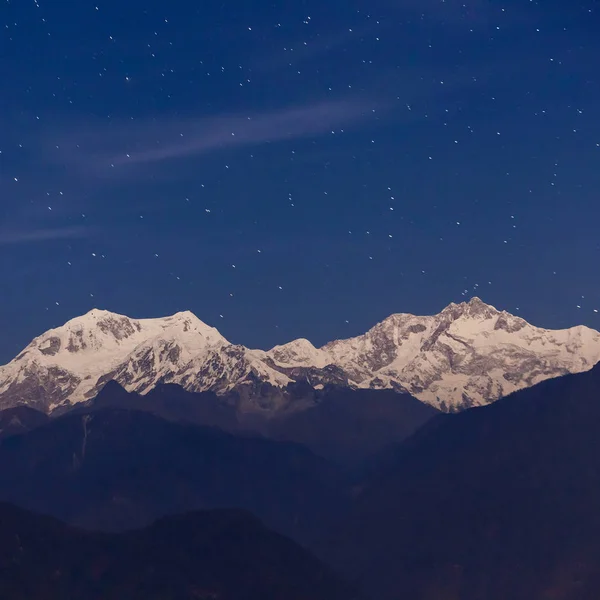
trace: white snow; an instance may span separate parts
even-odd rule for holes
[[[370,387],[374,378],[382,380],[385,387],[391,387],[395,381],[408,389],[421,400],[437,406],[442,399],[449,406],[459,406],[463,401],[464,391],[473,404],[484,404],[523,387],[566,372],[581,372],[591,368],[600,361],[600,333],[587,327],[579,326],[563,330],[551,330],[534,327],[523,320],[484,304],[477,298],[460,306],[452,304],[438,315],[421,317],[407,314],[392,315],[361,336],[328,344],[322,349],[329,354],[334,362],[349,372],[360,374],[353,382],[359,387]],[[371,357],[381,358],[381,348],[392,354],[382,367],[372,370],[367,378],[362,378]],[[545,371],[536,375],[530,374],[531,361],[535,362],[536,368],[543,367]],[[509,324],[511,331],[496,327],[500,318]],[[437,340],[428,348],[433,335],[441,326],[443,330]],[[515,376],[511,382],[504,377],[507,372]],[[452,355],[453,364],[449,362],[448,355]]]
[[[113,377],[129,390],[146,393],[161,381],[169,381],[194,391],[211,390],[224,393],[246,382],[250,376],[278,387],[284,387],[293,380],[285,373],[303,368],[322,369],[332,364],[344,370],[352,387],[403,387],[425,402],[450,408],[463,406],[465,396],[470,404],[485,404],[518,389],[564,373],[586,371],[600,361],[600,332],[581,326],[559,331],[537,328],[516,317],[474,299],[460,305],[452,304],[435,316],[394,314],[360,336],[345,340],[337,340],[318,349],[306,339],[298,339],[265,352],[232,345],[214,328],[202,322],[192,312],[181,312],[169,317],[153,319],[136,319],[96,309],[38,337],[12,362],[0,368],[0,406],[4,395],[13,403],[15,395],[30,393],[31,382],[49,394],[49,404],[81,402],[97,392],[100,378]],[[27,396],[16,399],[27,403]]]
[[[0,368],[0,394],[8,388],[12,381],[22,381],[27,375],[26,365],[29,369],[41,370],[55,368],[74,374],[81,382],[69,399],[74,403],[84,400],[88,391],[93,388],[99,378],[120,366],[133,356],[138,356],[150,349],[155,350],[155,357],[159,356],[158,350],[170,342],[177,343],[181,350],[181,362],[188,361],[212,348],[217,348],[229,343],[215,328],[206,325],[190,312],[183,312],[164,318],[134,320],[125,316],[98,309],[94,309],[84,315],[68,321],[64,326],[50,330],[32,341],[22,353],[23,357]],[[61,344],[57,353],[47,353],[57,341]]]
[[[288,366],[312,366],[322,368],[331,363],[331,357],[325,352],[316,348],[313,344],[304,338],[300,338],[283,345],[276,346],[265,354],[270,357],[278,364]]]

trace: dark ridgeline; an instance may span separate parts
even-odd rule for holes
[[[213,428],[171,422],[147,413],[118,409],[103,409],[87,414],[66,414],[23,435],[9,437],[0,441],[0,499],[86,528],[112,531],[144,526],[161,516],[205,508],[241,508],[251,511],[272,528],[303,542],[309,541],[346,502],[344,479],[339,470],[301,445],[245,435],[232,435]]]
[[[373,472],[348,516],[315,549],[343,574],[362,584],[374,600],[453,600],[598,600],[600,594],[600,365],[590,372],[547,381],[512,395],[489,406],[454,415],[442,415],[429,422],[417,434],[384,457],[377,474]]]
[[[221,397],[211,392],[191,393],[174,384],[161,384],[143,396],[125,391],[118,383],[111,381],[100,391],[97,397],[83,405],[72,408],[70,412],[88,412],[104,408],[124,408],[149,412],[172,421],[194,423],[239,433],[253,431],[271,439],[301,443],[317,454],[346,467],[354,467],[378,453],[387,446],[405,439],[431,418],[440,413],[437,409],[425,404],[408,394],[387,390],[356,390],[328,385],[322,390],[316,390],[307,384],[289,385],[286,391],[293,399],[292,405],[301,408],[265,416],[254,413],[244,414],[235,409],[237,399],[234,393]],[[262,385],[262,393],[282,393],[271,386]]]
[[[161,384],[144,395],[133,392],[127,392],[117,381],[111,380],[100,391],[98,395],[89,401],[69,408],[66,412],[75,413],[85,413],[108,408],[113,408],[142,411],[157,415],[171,421],[198,424],[233,432],[241,430],[235,407],[227,403],[213,392],[192,393],[175,384]]]
[[[237,510],[208,511],[181,515],[161,520],[143,530],[110,535],[77,531],[51,518],[32,514],[7,504],[0,504],[0,599],[7,600],[349,600],[358,598],[348,586],[340,582],[332,572],[307,551],[286,538],[269,530],[250,514]]]
[[[267,434],[274,438],[288,440],[304,444],[318,454],[347,467],[358,468],[389,445],[403,441],[429,420],[439,414],[438,410],[425,404],[408,394],[398,393],[392,390],[352,390],[340,388],[331,388],[324,393],[314,407],[295,413],[270,424]]]
[[[156,517],[202,509],[245,509],[257,515],[268,527],[294,537],[374,600],[598,600],[600,591],[600,372],[600,365],[589,372],[550,380],[484,407],[450,415],[412,412],[411,399],[386,393],[326,391],[318,404],[272,425],[270,435],[290,436],[327,455],[357,466],[383,446],[358,484],[340,468],[301,445],[245,434],[228,407],[209,394],[190,394],[173,386],[162,386],[144,398],[111,384],[93,403],[47,422],[28,411],[17,419],[0,412],[0,421],[33,430],[0,439],[0,498],[92,529],[119,530],[150,524]],[[141,532],[120,537],[75,533],[78,560],[91,559],[93,566],[55,567],[50,551],[34,570],[43,582],[48,569],[74,577],[72,585],[85,585],[76,573],[102,573],[125,590],[124,596],[100,596],[108,599],[126,597],[134,582],[174,592],[155,597],[225,599],[176,569],[192,569],[194,549],[184,534],[193,516],[163,520],[171,526],[164,538]],[[279,564],[235,541],[237,561],[251,568],[256,556],[263,556],[264,576],[273,584],[269,569]],[[402,414],[411,416],[397,437],[405,439],[420,418],[425,424],[401,443],[388,446]],[[113,540],[142,539],[153,552],[140,551],[138,563],[128,553],[139,547],[130,541],[126,551]],[[14,567],[14,531],[0,542],[0,551]],[[227,556],[223,573],[233,573],[230,549],[216,545],[215,562]],[[169,574],[143,570],[142,565],[154,565],[172,555]],[[236,520],[227,533],[233,539],[247,526]],[[231,433],[182,421],[201,421],[236,431]],[[201,518],[220,526],[222,512],[212,512]],[[131,574],[119,571],[112,553],[127,566],[133,564]],[[245,585],[244,568],[227,585]],[[1,577],[23,577],[24,573],[4,569]],[[0,596],[12,600],[38,597],[25,594]],[[281,586],[295,579],[283,569]],[[395,397],[403,403],[396,413],[391,404]],[[205,596],[184,596],[192,588]],[[361,450],[350,453],[354,438]],[[26,532],[28,526],[16,519],[17,527]],[[193,587],[180,592],[179,581]],[[54,544],[54,534],[41,540]]]
[[[46,414],[26,406],[22,405],[0,411],[0,439],[26,432],[46,423],[49,419]]]

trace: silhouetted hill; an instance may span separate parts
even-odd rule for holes
[[[134,409],[153,413],[167,419],[217,427],[229,432],[254,431],[272,439],[302,443],[319,455],[349,466],[355,466],[388,445],[402,441],[428,420],[440,412],[407,394],[402,394],[389,390],[358,390],[329,386],[322,390],[315,390],[307,384],[290,386],[287,393],[294,396],[293,405],[302,408],[279,412],[276,416],[238,412],[235,407],[237,400],[218,396],[211,392],[191,393],[176,385],[162,384],[143,396],[125,391],[118,383],[111,381],[100,391],[99,395],[84,406],[75,406],[73,412],[88,412],[106,407]],[[280,393],[274,387],[270,393]]]
[[[355,598],[351,591],[312,555],[286,538],[270,531],[249,513],[232,510],[198,512],[163,519],[143,530],[110,535],[75,530],[51,518],[32,514],[7,504],[0,504],[0,598],[6,600],[344,600]]]
[[[0,499],[91,529],[118,530],[143,526],[162,515],[209,508],[243,508],[251,511],[272,528],[300,540],[308,540],[346,501],[341,478],[336,468],[300,445],[241,435],[234,436],[215,429],[186,424],[173,423],[147,413],[105,408],[89,414],[66,415],[28,433],[0,441]]]
[[[46,414],[26,406],[18,406],[0,411],[0,438],[7,437],[29,431],[47,422],[49,418]]]
[[[600,599],[600,365],[589,372],[547,381],[485,407],[435,418],[388,456],[378,476],[371,478],[348,515],[319,550],[341,572],[362,583],[374,599],[449,600],[529,600],[536,599],[587,600]]]
[[[96,397],[82,405],[75,405],[69,412],[88,412],[106,408],[116,408],[148,412],[172,421],[193,423],[213,427],[232,432],[243,429],[237,418],[235,407],[229,405],[212,392],[193,393],[188,392],[178,385],[170,384],[161,384],[144,395],[126,391],[121,385],[114,381],[109,381],[102,389]]]
[[[272,437],[298,442],[310,447],[314,452],[347,465],[356,465],[376,454],[388,445],[404,440],[430,419],[440,414],[438,410],[421,402],[408,394],[402,394],[389,390],[351,390],[340,388],[331,388],[319,398],[318,402],[314,407],[289,415],[286,419],[274,420],[270,426],[270,433]]]

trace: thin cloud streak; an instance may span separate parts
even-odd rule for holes
[[[51,148],[49,143],[47,158],[67,165],[71,164],[93,171],[100,172],[128,166],[158,163],[169,160],[186,158],[233,148],[318,136],[337,128],[364,120],[380,107],[374,102],[345,100],[325,102],[247,116],[235,115],[193,119],[170,119],[129,122],[114,122],[81,127],[64,137],[57,144],[55,136]]]
[[[4,231],[0,230],[0,245],[10,245],[32,243],[68,239],[72,239],[85,237],[89,233],[87,229],[82,227],[64,227],[62,228],[55,228],[31,230],[24,230]]]

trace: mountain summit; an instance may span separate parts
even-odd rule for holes
[[[128,390],[144,393],[163,382],[177,383],[192,391],[213,390],[219,392],[226,391],[250,374],[253,356],[251,351],[231,344],[214,328],[207,325],[190,312],[181,312],[169,317],[153,319],[136,319],[102,310],[95,309],[82,316],[68,321],[64,326],[51,330],[36,338],[9,364],[0,368],[0,407],[24,403],[47,412],[93,398],[108,381],[116,380]],[[257,375],[283,386],[289,381],[258,361],[254,368]]]
[[[551,330],[534,327],[524,320],[474,298],[467,303],[451,304],[435,316],[393,314],[361,336],[331,342],[318,349],[305,339],[299,339],[264,352],[229,343],[215,328],[208,326],[189,311],[163,318],[138,320],[96,309],[34,339],[14,360],[0,369],[0,409],[22,404],[50,412],[93,398],[108,381],[115,380],[128,390],[144,394],[160,383],[175,383],[190,391],[212,391],[222,396],[234,393],[243,400],[243,411],[275,412],[287,406],[285,394],[290,384],[302,381],[317,389],[327,385],[353,388],[390,389],[409,393],[434,406],[449,411],[487,404],[512,392],[555,376],[589,370],[600,360],[600,332],[581,326],[563,330]]]
[[[332,342],[322,348],[350,375],[350,379],[360,387],[402,388],[423,401],[445,410],[453,410],[487,404],[501,397],[549,378],[590,369],[600,360],[600,332],[581,326],[560,330],[551,330],[534,327],[524,320],[505,311],[500,311],[476,297],[467,302],[449,305],[437,315],[421,317],[408,314],[393,314],[360,337]]]

